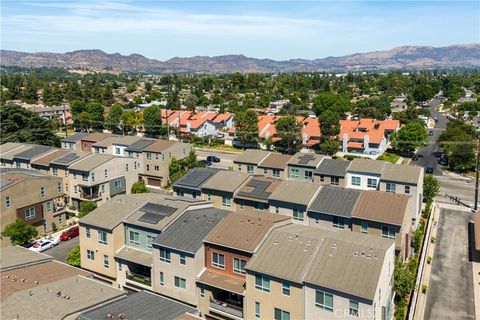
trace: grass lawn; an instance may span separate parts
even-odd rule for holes
[[[377,158],[377,160],[384,160],[390,162],[394,164],[399,160],[400,156],[396,154],[385,152],[384,154]]]
[[[195,145],[195,147],[203,149],[215,150],[222,151],[231,152],[242,153],[244,150],[240,148],[236,148],[231,146],[225,145]]]

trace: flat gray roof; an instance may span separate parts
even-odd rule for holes
[[[125,151],[129,152],[142,152],[143,150],[144,149],[155,142],[155,140],[151,139],[142,139],[138,141],[134,143],[133,143],[126,148]]]
[[[353,159],[347,171],[350,172],[355,172],[368,173],[380,175],[382,173],[383,169],[387,162],[385,161],[376,160],[360,158],[356,158],[354,159]]]
[[[142,291],[128,295],[124,298],[117,300],[81,314],[76,320],[105,320],[107,315],[109,314],[117,316],[123,314],[125,319],[160,320],[175,320],[181,315],[187,312],[191,314],[197,314],[196,309],[190,306],[150,292],[145,291]]]
[[[257,149],[247,149],[241,154],[236,157],[233,162],[236,163],[244,163],[257,165],[269,155],[270,153],[271,152]]]
[[[20,153],[17,153],[14,157],[14,159],[17,159],[29,161],[33,158],[47,153],[56,150],[50,146],[36,145],[31,148]]]
[[[63,140],[62,138],[62,142],[68,142],[73,143],[77,142],[81,140],[86,136],[90,134],[86,132],[80,132],[75,134],[74,134],[64,138]]]
[[[4,160],[12,161],[16,155],[28,150],[34,147],[36,145],[25,144],[17,148],[10,149],[9,151],[5,152],[2,151],[0,155],[0,158]]]
[[[348,168],[350,164],[350,161],[346,161],[334,159],[324,159],[315,171],[315,174],[319,175],[323,175],[340,177],[344,177]]]
[[[322,187],[319,183],[306,183],[302,181],[286,180],[282,181],[272,193],[269,199],[273,201],[279,201],[297,204],[307,206],[311,201],[315,195]]]
[[[313,201],[310,206],[308,210],[310,211],[334,215],[338,216],[351,217],[353,211],[361,194],[360,190],[328,186],[324,186]]]
[[[246,181],[250,174],[238,172],[239,171],[230,171],[222,170],[209,179],[206,183],[203,184],[202,189],[207,189],[220,191],[225,192],[233,193],[240,185]]]
[[[192,210],[186,212],[155,239],[153,243],[155,245],[162,246],[193,254],[194,254],[203,246],[203,240],[206,236],[228,213],[228,211],[215,208],[207,208]]]
[[[112,156],[114,155],[102,154],[92,154],[76,162],[69,167],[70,170],[74,170],[79,171],[88,172],[94,169],[108,161],[116,157]]]
[[[201,186],[209,179],[220,170],[209,168],[195,168],[187,172],[183,177],[182,177],[173,184],[173,187],[180,187],[200,190]]]
[[[50,261],[53,259],[52,257],[44,254],[35,252],[27,249],[20,246],[8,246],[10,247],[5,247],[0,250],[0,272],[20,268],[27,266]]]
[[[305,167],[313,168],[317,168],[320,163],[324,160],[325,156],[323,155],[318,154],[314,153],[297,153],[288,161],[288,165],[300,166]]]
[[[412,184],[417,185],[423,172],[423,167],[410,165],[405,165],[386,163],[380,178],[381,180],[386,181],[398,182]],[[420,183],[424,183],[421,180]]]

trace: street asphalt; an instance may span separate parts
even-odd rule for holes
[[[441,209],[438,224],[436,244],[432,261],[432,271],[427,291],[427,299],[424,319],[440,320],[461,319],[474,319],[474,304],[472,263],[468,260],[468,223],[470,219],[470,215],[468,212],[445,209]]]
[[[67,256],[67,255],[71,250],[74,247],[79,245],[79,237],[76,237],[72,239],[67,241],[61,241],[58,245],[51,249],[49,249],[43,252],[45,254],[52,256],[54,259],[62,262],[66,262]]]

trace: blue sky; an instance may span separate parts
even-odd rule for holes
[[[164,60],[177,56],[186,57],[200,55],[244,54],[251,57],[279,59],[316,58],[387,49],[403,45],[420,45],[443,46],[454,44],[480,42],[480,2],[475,0],[467,1],[341,1],[247,1],[118,1],[2,0],[1,27],[1,48],[29,52],[64,52],[82,49],[100,49],[110,53],[118,52],[122,54],[138,53],[150,58]]]

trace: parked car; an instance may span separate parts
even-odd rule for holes
[[[79,226],[74,226],[68,230],[63,232],[60,237],[61,242],[62,241],[66,241],[78,236],[79,236]]]
[[[225,135],[222,133],[218,133],[218,135],[217,133],[215,137],[218,139],[223,139]]]
[[[434,172],[434,168],[432,167],[426,167],[425,172],[428,174],[433,174]]]
[[[219,158],[215,156],[211,155],[212,156],[207,156],[207,162],[213,162],[217,163],[220,162],[220,158]]]
[[[438,162],[439,164],[443,166],[447,166],[448,164],[448,159],[446,158],[441,158]]]
[[[419,157],[417,154],[413,154],[412,159],[412,161],[418,161]]]
[[[434,116],[433,119],[435,123],[439,123],[437,122],[439,121],[437,116]]]
[[[429,135],[432,136],[434,135],[434,132],[431,128],[429,131]]]
[[[42,252],[46,250],[54,247],[59,244],[60,241],[59,238],[55,238],[51,236],[50,237],[37,241],[33,246],[29,248],[29,250],[37,252]]]
[[[443,153],[442,151],[436,151],[432,154],[436,157],[442,157]]]

